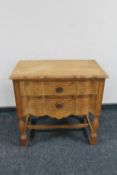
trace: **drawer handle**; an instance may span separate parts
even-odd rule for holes
[[[56,108],[61,109],[65,106],[64,105],[63,103],[56,103]]]
[[[56,92],[58,93],[62,93],[64,91],[62,87],[58,87],[57,89],[56,87]]]

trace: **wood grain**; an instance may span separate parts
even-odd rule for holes
[[[46,113],[47,111],[46,115],[50,115],[49,116],[54,118],[61,119],[67,117],[69,117],[67,116],[75,113],[75,102],[74,98],[47,98],[46,101],[45,105],[46,107]]]
[[[73,77],[80,78],[107,78],[108,76],[96,62],[95,60],[47,60],[43,61],[39,60],[25,60],[19,62],[16,67],[12,73],[10,77],[10,79],[25,79],[23,80],[29,79],[33,79],[54,78],[75,78]]]
[[[27,145],[27,141],[26,128],[26,124],[25,119],[23,114],[23,110],[21,97],[19,85],[19,81],[15,80],[13,82],[15,96],[17,111],[19,122],[19,128],[20,132],[21,144],[22,146],[26,146]]]
[[[78,80],[77,83],[77,95],[96,95],[97,94],[98,86],[98,80],[94,79],[93,80],[91,79],[87,80],[83,79],[85,80]]]
[[[108,76],[97,63],[93,60],[66,60],[68,61],[60,60],[56,61],[52,60],[48,61],[42,61],[37,60],[33,61],[20,61],[17,65],[10,77],[13,81],[17,110],[19,121],[19,127],[21,135],[21,142],[24,147],[27,143],[26,128],[34,129],[38,129],[65,128],[75,128],[90,127],[90,143],[95,145],[97,136],[97,129],[99,126],[99,116],[101,111],[101,107],[105,80]],[[86,123],[82,124],[66,125],[37,125],[33,126],[28,123],[27,116],[30,117],[30,115],[38,117],[47,115],[52,118],[55,118],[59,120],[66,117],[70,115],[82,116],[86,116]],[[90,111],[94,116],[93,124],[90,122],[89,115],[88,117]]]
[[[39,81],[35,81],[31,80],[33,81],[20,81],[19,85],[20,87],[21,96],[42,96],[42,90],[43,86],[42,81],[37,80]]]
[[[38,117],[44,115],[44,106],[43,99],[41,98],[35,98],[31,97],[33,98],[27,97],[22,97],[22,101],[23,113],[24,117],[25,116],[29,115],[38,116]]]
[[[56,81],[49,80],[45,82],[45,95],[50,96],[50,95],[59,96],[71,95],[75,95],[76,93],[76,81],[73,80],[69,81],[71,80],[66,80],[62,79],[64,80],[54,80]],[[61,88],[61,91],[58,90]]]
[[[27,128],[32,129],[36,129],[37,131],[37,129],[41,130],[50,129],[76,129],[87,128],[89,126],[88,123],[84,123],[86,124],[65,124],[61,125],[63,124],[59,125],[55,124],[57,125],[49,125],[51,124],[48,125],[44,124],[36,125],[32,125],[28,124],[27,127]]]
[[[89,113],[90,112],[94,114],[94,108],[96,96],[82,96],[76,99],[76,115],[85,115]]]

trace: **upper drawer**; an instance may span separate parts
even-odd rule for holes
[[[42,82],[40,81],[31,81],[27,80],[25,81],[20,81],[20,88],[21,96],[42,96],[42,90],[43,90],[42,86]]]
[[[51,96],[68,96],[73,95],[71,96],[82,95],[93,95],[97,94],[98,86],[98,81],[96,80],[80,80],[76,81],[72,80],[49,80],[44,82],[40,81],[33,81],[29,80],[23,81],[24,80],[20,81],[20,88],[21,96],[44,96],[42,95]]]
[[[77,83],[77,95],[96,95],[97,94],[98,86],[98,80],[79,80]]]
[[[53,81],[55,80],[50,80],[49,82],[49,80],[45,82],[45,95],[54,95],[58,96],[69,95],[75,95],[76,93],[76,82],[71,80],[67,81],[69,80],[59,80]]]

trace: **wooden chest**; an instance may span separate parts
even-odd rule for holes
[[[99,125],[99,117],[101,110],[101,106],[103,94],[105,78],[106,80],[107,75],[101,68],[94,60],[61,60],[51,61],[53,60],[44,61],[34,60],[36,61],[29,60],[31,61],[21,61],[17,64],[15,69],[12,73],[10,77],[13,81],[16,102],[17,112],[19,120],[19,127],[21,134],[21,143],[25,146],[27,142],[26,128],[35,129],[60,128],[77,128],[90,127],[90,143],[95,145],[96,141],[96,130]],[[70,115],[81,116],[85,116],[86,118],[85,122],[81,124],[63,125],[37,125],[33,126],[30,122],[30,115],[38,117],[47,115],[52,118],[61,119],[69,116]],[[94,115],[93,123],[90,122],[89,117],[89,111]]]

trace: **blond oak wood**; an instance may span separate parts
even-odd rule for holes
[[[45,83],[45,95],[50,96],[48,95],[60,96],[71,95],[75,95],[76,93],[76,87],[77,89],[76,85],[76,81],[72,80],[67,80],[63,79],[61,80],[52,80],[54,81],[50,80],[46,80]]]
[[[96,79],[89,79],[85,80],[87,79],[80,80],[80,78],[77,82],[77,95],[96,95],[97,94],[98,86],[98,80]]]
[[[20,139],[21,137],[21,144],[22,146],[26,146],[27,144],[27,139],[26,130],[26,126],[25,117],[24,117],[22,109],[23,109],[22,106],[21,96],[19,86],[19,81],[15,80],[13,82],[15,97],[16,101],[17,111],[19,122],[19,129],[21,134]]]
[[[40,116],[44,115],[44,106],[43,99],[41,98],[37,98],[31,97],[33,98],[27,97],[23,97],[21,98],[22,100],[22,111],[24,116],[26,116],[30,114],[34,115],[35,116]]]
[[[98,93],[97,97],[95,101],[95,104],[96,108],[95,106],[94,117],[95,115],[93,122],[92,128],[93,128],[91,132],[90,141],[91,144],[95,144],[96,142],[97,135],[96,132],[97,128],[99,128],[99,117],[101,110],[101,106],[103,95],[104,88],[105,80],[99,80],[98,83],[99,84],[98,87]]]
[[[53,60],[46,61],[42,61],[36,60],[34,61],[20,61],[16,66],[10,77],[13,81],[17,110],[19,121],[19,127],[21,135],[21,142],[24,147],[27,143],[26,128],[35,129],[65,128],[73,128],[90,127],[90,143],[95,145],[97,136],[96,131],[99,126],[99,116],[101,111],[101,107],[105,80],[108,76],[96,62],[95,60],[63,60],[51,61]],[[82,124],[68,125],[48,125],[50,126],[44,125],[32,126],[28,121],[31,115],[38,117],[47,115],[52,118],[61,119],[67,117],[70,115],[82,116],[86,116],[86,123]],[[90,111],[94,116],[93,124],[91,123],[88,116]]]
[[[48,115],[54,118],[61,119],[67,117],[68,115],[72,115],[75,114],[75,102],[74,98],[70,98],[71,97],[67,98],[50,98],[46,99],[45,105],[46,111],[46,115]]]
[[[47,125],[48,124],[44,125],[46,124],[38,125],[33,125],[27,124],[27,128],[32,129],[38,129],[42,130],[49,129],[77,129],[86,128],[90,125],[87,123],[83,124],[65,124],[61,125],[63,124],[59,125],[55,124],[57,125],[49,125],[51,124]]]
[[[90,112],[92,112],[94,115],[95,106],[95,102],[96,96],[94,95],[95,96],[90,95],[88,96],[82,96],[78,98],[76,98],[76,115],[85,115],[89,113]]]
[[[16,66],[10,77],[10,79],[24,79],[24,80],[29,79],[33,79],[54,78],[76,78],[107,78],[108,76],[96,62],[95,60],[47,60],[43,61],[39,60],[23,60],[25,61],[20,61]]]
[[[19,83],[21,95],[22,97],[25,96],[42,96],[43,94],[42,93],[43,85],[42,81],[38,81],[40,80],[36,81],[20,81]]]

